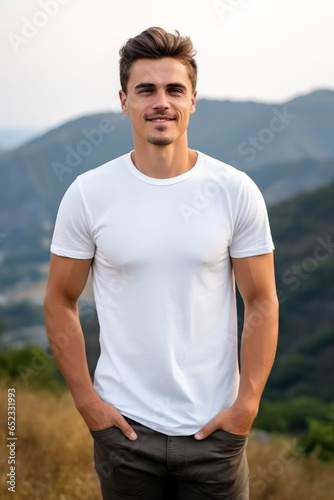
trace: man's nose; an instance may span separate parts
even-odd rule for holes
[[[157,91],[155,98],[153,102],[153,108],[156,109],[165,109],[169,108],[169,104],[168,101],[167,96],[164,90],[160,89],[162,90]]]

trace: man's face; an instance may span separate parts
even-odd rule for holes
[[[145,141],[158,146],[166,146],[185,136],[188,127],[189,117],[195,110],[197,92],[193,92],[191,83],[186,66],[179,59],[165,57],[160,59],[139,59],[132,65],[126,94],[120,90],[120,96],[123,112],[130,116],[134,137],[135,145],[140,141]]]

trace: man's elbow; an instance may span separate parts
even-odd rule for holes
[[[275,326],[278,331],[279,305],[279,300],[276,291],[271,293],[263,293],[252,296],[252,299],[244,302],[245,306],[245,322],[248,328],[257,330],[260,326],[269,327]]]
[[[279,301],[278,296],[276,290],[270,291],[258,291],[254,293],[248,297],[244,301],[245,307],[250,310],[257,310],[267,314],[274,314],[272,315],[278,314],[279,308]]]
[[[43,305],[43,309],[45,317],[47,317],[54,314],[58,311],[62,311],[66,310],[75,311],[77,307],[77,300],[72,300],[68,297],[60,293],[56,293],[48,288],[44,296]]]

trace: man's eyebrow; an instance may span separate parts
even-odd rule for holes
[[[155,88],[155,85],[151,83],[141,83],[135,86],[136,91],[137,89],[146,88]]]
[[[144,88],[156,88],[156,85],[151,83],[147,83],[143,82],[135,86],[135,89],[138,90]],[[167,88],[179,88],[186,89],[186,87],[184,84],[180,83],[169,83],[168,85],[167,83]]]
[[[188,88],[182,83],[171,83],[166,85],[168,86],[166,87],[173,87],[185,89]]]

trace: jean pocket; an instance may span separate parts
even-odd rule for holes
[[[218,429],[218,431],[223,433],[226,435],[231,437],[232,438],[239,440],[244,441],[247,439],[248,435],[248,433],[246,434],[238,434],[230,432],[224,429]]]
[[[103,429],[95,430],[89,429],[90,432],[92,436],[97,436],[111,433],[112,432],[116,429],[118,429],[118,427],[116,426],[111,426]]]
[[[208,494],[206,498],[219,498],[227,500],[236,499],[246,484],[249,472],[246,453],[247,435],[240,435],[228,432],[222,429],[218,429],[202,441],[203,445],[202,453],[201,468],[199,472],[202,482],[207,484],[208,490]]]
[[[215,440],[216,444],[220,450],[223,454],[230,457],[239,455],[244,451],[247,445],[248,438],[248,434],[244,435],[235,434],[224,430],[225,429],[219,429],[213,433],[215,436]]]

